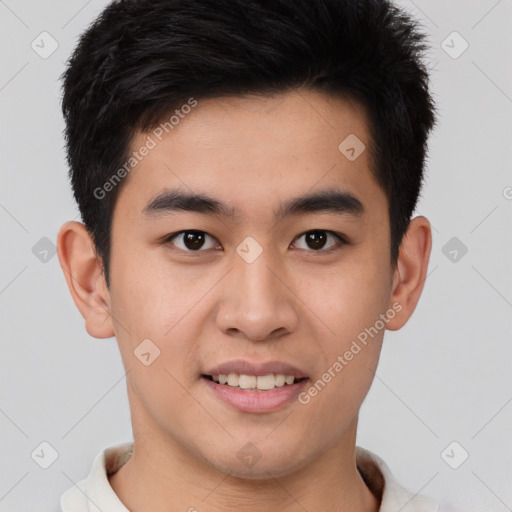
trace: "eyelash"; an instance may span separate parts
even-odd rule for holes
[[[310,249],[298,249],[300,250],[317,254],[329,254],[341,248],[342,246],[350,244],[349,240],[342,234],[330,230],[320,229],[314,229],[312,230],[308,230],[297,236],[296,241],[308,233],[317,232],[326,233],[335,237],[339,243],[327,249],[320,249],[316,250]],[[189,230],[184,230],[167,235],[162,241],[162,244],[167,245],[172,245],[171,242],[175,237],[185,233],[197,233],[209,236],[215,240],[213,236],[204,231],[191,229]],[[174,247],[173,250],[179,251],[192,254],[197,253],[206,252],[210,249],[204,250],[199,249],[195,251],[178,248]]]

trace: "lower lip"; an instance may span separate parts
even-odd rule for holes
[[[242,412],[259,413],[273,412],[291,403],[304,389],[307,385],[309,378],[291,385],[286,385],[266,391],[253,391],[237,389],[226,385],[217,383],[202,376],[202,379],[211,391],[212,390],[216,397],[229,404]]]

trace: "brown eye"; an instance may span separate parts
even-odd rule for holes
[[[301,235],[298,239],[304,238],[306,247],[297,247],[300,249],[311,249],[314,251],[327,251],[335,247],[338,245],[346,243],[342,237],[336,233],[326,230],[311,230]],[[326,244],[329,238],[333,238],[337,240],[338,243],[335,242],[326,247]]]
[[[189,252],[199,252],[204,249],[205,240],[208,238],[215,239],[203,231],[195,230],[186,230],[172,235],[166,239],[165,243],[170,243],[180,249]],[[214,248],[217,245],[214,243],[210,243],[210,247],[207,246],[206,249]],[[177,243],[173,242],[176,238],[179,242]]]
[[[305,237],[306,244],[311,248],[317,250],[322,249],[325,244],[327,240],[327,236],[325,232],[319,231],[313,231],[306,234]]]

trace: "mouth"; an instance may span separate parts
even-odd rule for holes
[[[270,374],[257,376],[241,374],[203,374],[200,379],[204,384],[207,392],[217,401],[241,412],[256,414],[269,413],[279,410],[294,403],[300,393],[304,391],[310,379],[306,377],[297,377],[281,374]]]
[[[260,376],[230,373],[228,374],[207,375],[203,374],[201,377],[215,383],[234,389],[251,392],[266,392],[284,387],[292,386],[309,379],[306,377],[296,377],[292,375],[277,374],[258,375]]]

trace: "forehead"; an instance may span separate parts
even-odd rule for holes
[[[355,102],[308,90],[302,90],[271,96],[250,96],[197,100],[197,105],[169,123],[146,133],[137,132],[131,142],[131,152],[140,153],[144,146],[151,147],[132,169],[120,194],[136,216],[140,216],[151,202],[167,189],[177,189],[220,199],[231,211],[236,211],[238,217],[260,215],[262,210],[274,212],[280,211],[285,198],[302,196],[306,192],[324,191],[335,188],[359,198],[365,209],[387,201],[370,172],[369,135],[366,114],[363,108]]]

